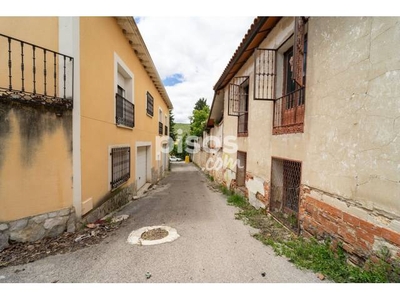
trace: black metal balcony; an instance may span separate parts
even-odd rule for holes
[[[161,122],[159,122],[159,134],[162,135],[163,133],[163,123]]]
[[[0,33],[0,53],[5,54],[5,56],[0,57],[0,70],[2,70],[0,77],[0,100],[5,101],[11,101],[57,107],[63,109],[72,109],[73,105],[73,85],[74,61],[73,57],[50,50]]]
[[[128,100],[124,98],[118,94],[116,94],[116,123],[117,125],[121,125],[132,128],[134,127],[134,104]]]

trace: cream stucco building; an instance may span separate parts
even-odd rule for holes
[[[168,166],[167,154],[161,151],[161,147],[167,147],[166,141],[160,142],[169,132],[169,111],[172,105],[133,17],[2,17],[0,21],[0,239],[0,247],[4,247],[9,239],[19,241],[32,241],[47,235],[52,236],[74,228],[75,220],[94,221],[115,208],[128,202],[138,191],[163,177]]]
[[[204,137],[222,137],[223,143],[209,143],[212,153],[204,151],[194,155],[194,161],[205,168],[208,160],[208,170],[217,180],[246,195],[255,207],[264,207],[274,216],[293,230],[302,234],[333,238],[342,242],[344,249],[355,257],[365,257],[384,246],[400,256],[400,140],[398,136],[400,131],[400,55],[399,51],[400,35],[399,18],[366,17],[362,18],[326,18],[260,17],[255,20],[214,87],[215,95]],[[228,146],[229,138],[237,145],[237,149]]]

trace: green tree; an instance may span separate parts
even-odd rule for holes
[[[170,110],[169,127],[169,135],[175,142],[176,138],[175,129],[174,115],[172,110]]]
[[[196,103],[194,109],[195,110],[201,110],[205,107],[208,106],[206,102],[207,100],[204,98],[200,98]]]
[[[206,103],[206,99],[202,98],[196,102],[193,112],[192,111],[192,116],[189,117],[190,121],[190,134],[196,136],[202,136],[202,133],[205,128],[206,123],[209,115],[210,110],[208,105]]]

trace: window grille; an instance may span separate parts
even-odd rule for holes
[[[112,189],[116,188],[125,182],[130,178],[130,147],[120,147],[116,148],[112,148],[110,153],[111,157],[111,172],[112,176],[110,184]]]
[[[147,94],[147,102],[146,111],[148,115],[153,116],[154,116],[154,99],[150,93],[148,91]]]
[[[301,162],[276,158],[272,158],[271,188],[270,201],[270,210],[272,214],[294,230],[299,228],[298,227],[297,217],[298,218],[300,194],[301,174]]]
[[[116,96],[116,124],[119,125],[123,125],[132,128],[134,127],[134,104],[117,93]]]
[[[266,100],[275,101],[275,90],[276,68],[276,49],[259,49],[261,48],[255,50],[254,59],[255,62],[254,67],[255,80],[254,85],[254,100]]]
[[[238,116],[241,112],[243,113],[244,112],[240,106],[241,99],[245,98],[243,97],[248,97],[248,87],[247,89],[247,90],[242,87],[246,86],[246,81],[248,86],[248,81],[249,77],[248,76],[244,76],[242,77],[237,77],[233,78],[233,81],[229,86],[228,111],[228,115],[231,116]]]

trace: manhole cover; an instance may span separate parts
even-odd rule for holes
[[[179,235],[175,229],[167,226],[152,226],[148,227],[144,227],[137,230],[131,232],[127,240],[128,244],[139,245],[153,245],[160,244],[173,241],[177,239]]]
[[[145,232],[141,235],[141,239],[146,240],[157,240],[161,239],[165,237],[169,234],[168,231],[165,230],[161,228],[155,228],[157,229],[152,229]]]

